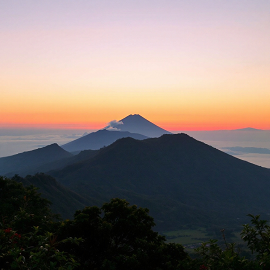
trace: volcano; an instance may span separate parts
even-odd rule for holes
[[[138,114],[132,114],[122,119],[118,122],[112,123],[108,126],[105,128],[113,127],[111,128],[116,128],[121,131],[127,131],[133,133],[138,133],[144,135],[148,137],[159,137],[164,134],[171,134],[171,133],[164,129],[163,129],[149,121],[140,115]]]

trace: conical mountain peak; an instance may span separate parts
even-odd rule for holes
[[[127,131],[133,133],[137,133],[150,137],[159,137],[164,134],[172,134],[166,130],[161,128],[138,114],[131,114],[126,117],[117,122],[118,121],[114,121],[110,122],[110,128],[117,128],[117,130],[122,131]]]

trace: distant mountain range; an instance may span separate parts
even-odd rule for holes
[[[140,134],[132,133],[125,131],[109,131],[105,129],[104,130],[100,130],[89,134],[75,140],[63,145],[62,146],[63,149],[70,152],[74,152],[79,151],[92,149],[90,150],[97,150],[101,148],[109,145],[121,138],[130,137],[135,139],[142,140],[148,138],[145,136]]]
[[[90,157],[96,153],[96,151],[84,153],[74,157],[71,153],[76,154],[86,150],[98,150],[111,144],[119,139],[129,137],[139,140],[143,140],[149,137],[138,133],[132,133],[132,131],[137,131],[143,133],[151,134],[151,136],[159,136],[163,134],[169,134],[169,132],[157,126],[146,119],[139,115],[130,115],[118,122],[114,120],[111,125],[102,130],[99,130],[83,136],[66,144],[61,147],[56,144],[54,144],[34,150],[7,157],[0,158],[0,175],[13,176],[15,173],[24,176],[28,174],[32,174],[38,172],[44,172],[61,168],[73,162],[80,160],[81,157],[86,155]],[[118,127],[120,124],[124,131],[112,126],[116,126],[116,122]]]
[[[89,205],[100,205],[115,197],[127,199],[130,203],[149,208],[160,230],[175,230],[184,225],[208,226],[213,224],[222,226],[228,224],[232,225],[246,222],[245,217],[248,213],[266,215],[270,214],[270,170],[238,159],[192,138],[185,134],[165,134],[158,138],[148,138],[144,135],[127,131],[121,131],[119,127],[129,128],[129,123],[135,123],[132,131],[136,131],[136,123],[146,123],[151,131],[145,133],[154,137],[152,131],[166,132],[145,119],[138,115],[131,115],[119,121],[112,121],[106,129],[91,133],[65,145],[65,150],[56,144],[4,158],[0,158],[0,175],[12,176],[18,174],[15,178],[27,185],[33,184],[39,187],[43,195],[52,201],[54,211],[60,213],[65,217],[69,217],[77,209]],[[93,150],[85,150],[77,154],[72,154],[66,151],[79,151],[89,148]],[[34,176],[25,175],[40,173]],[[41,174],[41,171],[49,175]]]
[[[108,126],[101,130],[89,134],[63,145],[62,144],[62,148],[70,152],[74,152],[91,149],[96,150],[109,145],[121,138],[130,137],[136,139],[141,140],[145,139],[149,137],[159,137],[164,134],[172,134],[152,123],[138,114],[134,114],[126,117],[119,121],[114,120],[110,122]]]

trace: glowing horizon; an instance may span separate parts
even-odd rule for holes
[[[103,128],[107,126],[109,122],[113,120],[120,120],[124,118],[124,117],[117,119],[110,118],[110,121],[97,122],[73,123],[15,123],[1,123],[0,128],[11,129],[15,129],[19,128],[24,129],[58,129],[65,130],[63,129],[72,130],[98,130]],[[255,126],[243,125],[227,123],[222,125],[217,123],[213,124],[197,123],[184,123],[180,125],[178,123],[168,122],[152,121],[148,118],[146,119],[164,129],[172,132],[177,131],[198,131],[231,130],[247,128],[251,128],[263,130],[270,130],[267,126],[264,128],[261,126]]]
[[[24,127],[84,129],[99,129],[113,119],[119,120],[130,114],[137,113],[166,130],[206,130],[235,129],[247,127],[270,130],[270,19],[270,2],[263,1],[241,0],[234,3],[223,0],[219,1],[210,0],[206,2],[197,0],[183,1],[168,0],[157,1],[120,1],[116,3],[106,0],[81,1],[77,2],[63,0],[40,2],[30,0],[26,3],[8,1],[0,3],[0,28],[2,40],[0,47],[0,127]]]

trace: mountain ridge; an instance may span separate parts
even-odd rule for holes
[[[12,172],[12,174],[18,173],[22,171],[36,167],[45,163],[52,162],[65,158],[73,156],[71,154],[63,149],[57,144],[53,142],[53,144],[33,150],[24,152],[10,156],[0,158],[0,175],[6,175]]]
[[[147,137],[143,135],[135,133],[133,133],[125,131],[111,131],[104,129],[91,133],[65,144],[61,146],[64,150],[71,152],[87,150],[97,150],[105,146],[105,147],[109,145],[117,140],[122,138],[125,137],[131,137],[140,140],[146,139]]]
[[[239,218],[244,218],[249,212],[263,214],[270,212],[270,208],[266,206],[270,203],[268,187],[270,191],[270,171],[266,169],[231,156],[208,145],[198,141],[185,134],[176,134],[172,135],[164,135],[158,138],[151,138],[140,141],[129,138],[123,138],[103,149],[92,159],[71,165],[61,170],[55,171],[51,174],[61,183],[80,194],[105,201],[113,197],[119,197],[144,207],[148,207],[160,227],[175,229],[183,224],[216,223],[224,222],[237,223]]]

